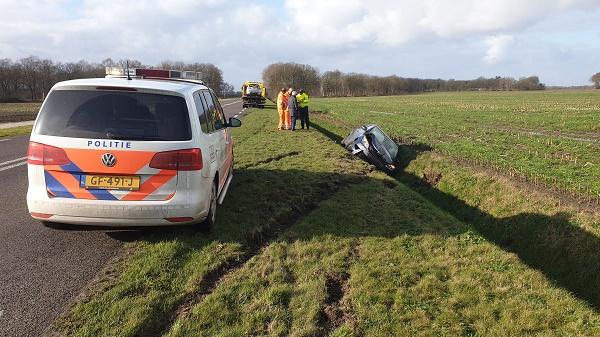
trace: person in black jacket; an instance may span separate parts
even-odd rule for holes
[[[296,100],[297,93],[296,91],[292,91],[291,95],[288,100],[288,109],[290,114],[291,120],[291,131],[295,131],[296,122],[298,117],[299,117],[299,109],[297,99]]]

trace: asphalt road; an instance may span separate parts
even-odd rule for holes
[[[25,160],[29,135],[0,139],[0,253],[0,337],[40,336],[69,303],[107,262],[119,252],[124,242],[137,239],[138,233],[134,230],[123,231],[108,229],[61,229],[44,227],[38,222],[30,218],[26,205],[27,171]],[[243,113],[239,99],[220,100],[227,118],[236,116],[240,118]]]

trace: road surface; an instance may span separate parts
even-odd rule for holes
[[[40,336],[69,303],[108,261],[119,252],[124,242],[137,239],[138,233],[134,230],[121,231],[100,229],[90,230],[81,229],[77,230],[50,229],[30,218],[26,206],[27,172],[25,161],[29,135],[0,139],[0,202],[1,206],[0,219],[0,337]],[[237,99],[221,100],[227,118],[242,115],[241,100]]]

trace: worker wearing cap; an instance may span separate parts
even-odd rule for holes
[[[287,109],[288,102],[287,89],[282,88],[278,95],[277,100],[277,107],[279,115],[279,119],[278,130],[288,129],[287,125],[290,123],[289,116]]]
[[[304,129],[305,124],[308,131],[309,128],[310,130],[309,119],[308,108],[308,104],[310,99],[309,95],[304,90],[300,90],[298,96],[297,94],[297,98],[299,109],[299,115],[301,124],[301,128]]]
[[[287,101],[284,117],[285,119],[285,128],[286,130],[290,130],[291,128],[291,116],[289,108],[289,98],[291,97],[293,90],[294,92],[293,88],[289,87],[286,93]]]
[[[298,117],[299,117],[299,109],[297,99],[296,100],[297,93],[296,91],[292,91],[291,95],[288,100],[288,110],[290,114],[291,120],[291,131],[295,131],[296,122]]]

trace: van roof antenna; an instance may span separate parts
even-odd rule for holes
[[[132,80],[130,75],[129,68],[129,64],[127,59],[126,62],[126,68],[127,78],[128,80]]]

